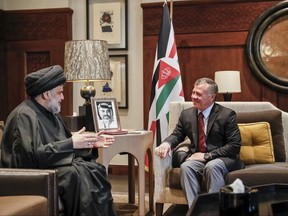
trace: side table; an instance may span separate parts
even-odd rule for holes
[[[96,161],[102,164],[106,167],[108,174],[108,167],[110,162],[114,156],[120,153],[127,153],[133,156],[136,160],[138,164],[138,203],[139,215],[145,215],[145,161],[146,153],[148,153],[149,161],[149,211],[152,212],[154,211],[153,206],[154,201],[153,200],[153,160],[152,156],[153,148],[153,136],[151,131],[140,131],[136,133],[132,132],[127,134],[114,136],[115,142],[108,148],[103,149],[99,147],[99,157]],[[131,189],[130,185],[135,183],[133,182],[129,182],[129,196],[131,196],[130,189]],[[131,173],[129,171],[129,178],[134,175],[133,168]],[[129,163],[131,166],[131,161],[129,158]]]

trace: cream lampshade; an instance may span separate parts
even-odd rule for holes
[[[90,98],[96,95],[94,86],[89,83],[96,81],[111,80],[112,74],[110,70],[109,56],[108,54],[107,41],[101,40],[75,40],[73,41],[69,41],[65,43],[65,50],[64,71],[68,82],[84,82],[86,83],[82,88],[80,93],[83,98],[87,100],[84,105],[87,103],[90,103]]]
[[[232,97],[232,94],[230,93],[237,93],[241,92],[240,76],[240,72],[238,71],[232,71],[229,70],[225,71],[216,71],[215,74],[215,82],[217,83],[219,91],[219,93],[223,93],[224,100],[227,101],[231,101]]]

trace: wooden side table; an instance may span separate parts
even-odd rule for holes
[[[127,153],[133,156],[136,160],[138,164],[138,203],[139,215],[145,215],[145,161],[146,153],[148,153],[149,161],[149,211],[154,212],[153,205],[153,159],[152,155],[153,151],[153,136],[151,131],[142,131],[137,134],[132,132],[124,135],[114,135],[115,141],[109,148],[103,149],[99,147],[99,157],[96,161],[102,164],[106,167],[108,174],[108,167],[110,162],[114,156],[120,153]],[[131,185],[134,185],[134,181],[129,181],[129,200],[131,200],[131,196],[135,196],[133,189],[131,189]],[[131,170],[129,166],[129,179],[133,178],[134,172],[134,162]],[[129,163],[131,166],[131,161],[129,158]]]

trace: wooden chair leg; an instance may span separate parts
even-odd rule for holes
[[[156,216],[162,216],[163,212],[164,203],[156,203]]]

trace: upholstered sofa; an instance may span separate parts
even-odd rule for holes
[[[288,183],[288,164],[286,162],[288,139],[288,113],[284,112],[280,110],[269,102],[217,102],[236,111],[237,115],[237,120],[241,132],[242,142],[240,155],[245,161],[245,169],[235,171],[228,174],[225,179],[226,184],[230,184],[237,178],[241,179],[246,186],[253,186],[272,183]],[[161,160],[156,154],[154,157],[155,185],[154,196],[156,204],[156,215],[162,215],[163,207],[164,203],[183,204],[187,204],[185,197],[180,184],[180,168],[172,168],[172,157],[167,157]],[[173,102],[170,104],[169,127],[169,132],[172,132],[177,122],[181,111],[192,106],[192,102]],[[269,141],[270,148],[266,146],[263,148],[253,144],[246,146],[245,142],[255,142],[252,133],[256,133],[258,137],[262,143],[262,135],[267,132],[268,134],[264,141]],[[248,130],[249,141],[243,137]],[[264,127],[264,132],[260,131],[261,127]],[[248,127],[252,125],[252,129]],[[256,128],[253,127],[256,123]],[[261,152],[259,157],[259,151]]]
[[[14,169],[0,168],[0,216],[15,215],[20,216],[28,216],[36,215],[47,216],[45,215],[54,216],[58,216],[59,209],[58,204],[58,189],[57,170],[48,170],[26,169]],[[1,142],[4,122],[0,120],[0,144]],[[1,151],[0,154],[1,157]]]
[[[57,172],[53,170],[42,170],[20,169],[10,169],[0,168],[0,215],[30,215],[28,216],[37,215],[46,216],[44,215],[54,216],[58,215],[58,213]]]

